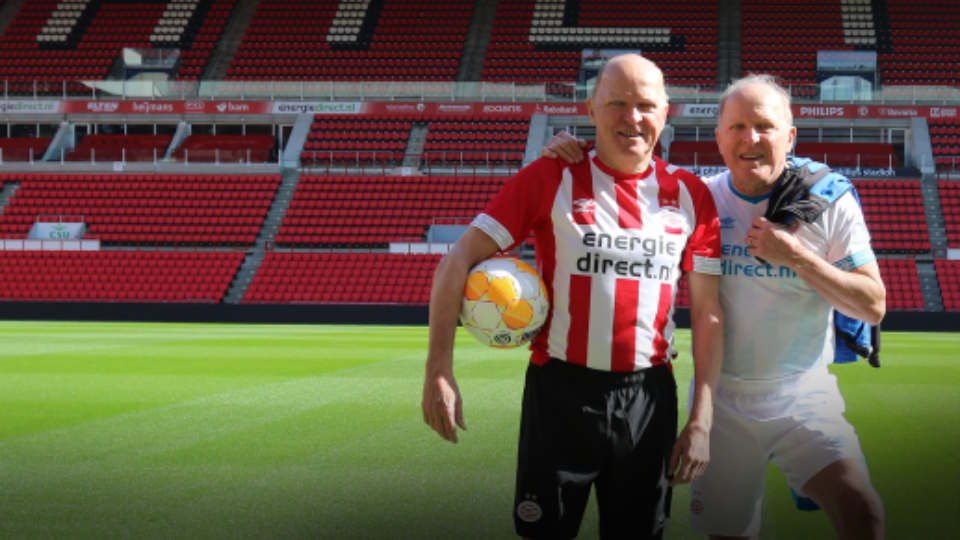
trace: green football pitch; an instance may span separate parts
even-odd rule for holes
[[[463,394],[468,428],[459,445],[446,444],[423,424],[419,407],[427,331],[420,327],[259,326],[235,325],[44,323],[0,323],[0,538],[253,538],[480,539],[513,538],[510,522],[520,399],[527,352],[488,350],[459,334],[455,370]],[[882,370],[863,364],[834,367],[886,509],[889,539],[955,539],[960,526],[958,413],[960,409],[960,334],[885,334]],[[771,467],[764,500],[762,538],[806,540],[835,537],[823,512],[806,513],[795,510],[782,475]],[[698,538],[688,526],[689,489],[676,489],[668,538]],[[678,334],[677,378],[684,397],[690,376],[689,331]],[[580,538],[597,538],[597,517],[592,502]]]

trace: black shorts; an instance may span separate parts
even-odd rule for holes
[[[517,482],[514,510],[514,530],[520,536],[533,539],[569,539],[577,536],[592,485],[596,489],[601,539],[656,539],[662,537],[669,515],[671,493],[668,466],[677,431],[677,390],[672,371],[665,365],[630,373],[617,373],[594,370],[554,359],[541,366],[529,364],[523,399]]]

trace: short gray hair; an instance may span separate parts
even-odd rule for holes
[[[719,114],[722,115],[723,110],[726,100],[733,94],[743,89],[748,86],[759,84],[767,87],[775,91],[782,99],[787,124],[793,126],[793,117],[791,107],[791,98],[789,92],[781,85],[777,81],[775,76],[767,74],[752,74],[745,77],[733,81],[721,95],[719,103]]]

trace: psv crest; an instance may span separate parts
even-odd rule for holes
[[[674,199],[664,199],[660,201],[661,211],[660,209],[659,216],[664,225],[665,232],[669,234],[681,234],[686,221],[678,206],[678,201]]]
[[[540,507],[535,501],[528,500],[519,504],[517,508],[517,514],[520,519],[526,522],[534,522],[539,520],[542,515],[542,511]]]

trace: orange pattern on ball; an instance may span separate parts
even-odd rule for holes
[[[502,316],[502,320],[507,327],[513,330],[518,330],[527,327],[532,319],[534,314],[532,305],[527,300],[515,300],[508,304]]]
[[[481,299],[488,289],[489,283],[486,274],[483,272],[475,272],[469,275],[465,288],[464,295],[468,300],[475,301]]]
[[[520,291],[516,288],[513,277],[495,277],[490,279],[490,283],[487,291],[487,299],[495,304],[502,309],[510,302],[514,300],[520,295]]]

